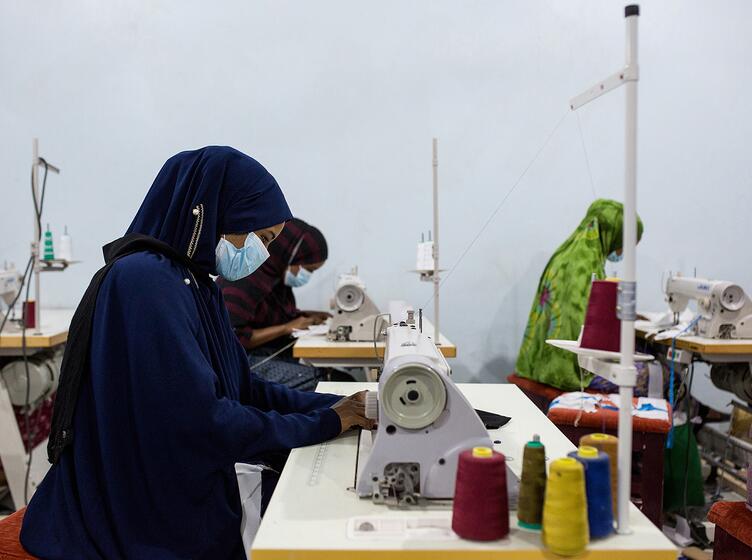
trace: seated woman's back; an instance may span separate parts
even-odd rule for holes
[[[581,384],[587,386],[593,378],[591,373],[581,372],[574,354],[545,344],[547,339],[577,340],[585,315],[592,278],[602,279],[605,275],[604,266],[607,258],[621,252],[623,224],[623,207],[621,203],[611,200],[599,199],[592,203],[579,226],[551,257],[541,276],[516,364],[516,373],[521,376],[565,390],[577,390]],[[638,240],[642,233],[642,222],[638,219]]]

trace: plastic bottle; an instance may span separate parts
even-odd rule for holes
[[[60,236],[59,242],[58,253],[58,258],[63,260],[69,262],[73,260],[72,249],[72,241],[70,235],[68,234],[67,225],[64,229],[64,234]]]

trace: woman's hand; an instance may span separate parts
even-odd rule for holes
[[[313,318],[303,315],[302,315],[285,324],[287,328],[287,335],[292,334],[293,330],[304,330],[310,327],[311,325],[316,324]]]
[[[302,314],[307,317],[313,318],[315,322],[313,324],[317,325],[326,322],[326,320],[332,317],[331,313],[320,311],[303,311]]]
[[[362,391],[344,398],[334,404],[331,408],[339,415],[341,423],[341,433],[346,431],[354,427],[360,427],[366,429],[374,429],[375,421],[365,417],[365,399],[367,391]]]

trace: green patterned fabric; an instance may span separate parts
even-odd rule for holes
[[[541,276],[516,364],[516,371],[518,375],[565,390],[577,390],[580,386],[580,373],[575,354],[555,348],[545,343],[546,339],[577,340],[584,320],[593,273],[599,280],[605,277],[604,265],[608,254],[622,247],[623,205],[613,200],[599,199],[590,205],[586,215],[578,227],[554,253]],[[593,376],[586,372],[583,379],[585,387],[589,384]],[[643,226],[638,216],[638,241],[642,234]]]

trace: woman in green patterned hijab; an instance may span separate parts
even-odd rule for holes
[[[599,279],[605,278],[604,265],[608,257],[622,254],[623,205],[613,200],[599,199],[591,204],[584,219],[572,234],[554,253],[543,272],[533,304],[516,364],[516,371],[518,375],[565,390],[575,390],[580,388],[580,371],[575,354],[546,344],[546,339],[558,339],[577,340],[584,320],[593,274]],[[583,372],[584,386],[588,386],[593,378],[592,374]],[[643,226],[638,216],[638,241],[642,236]]]

